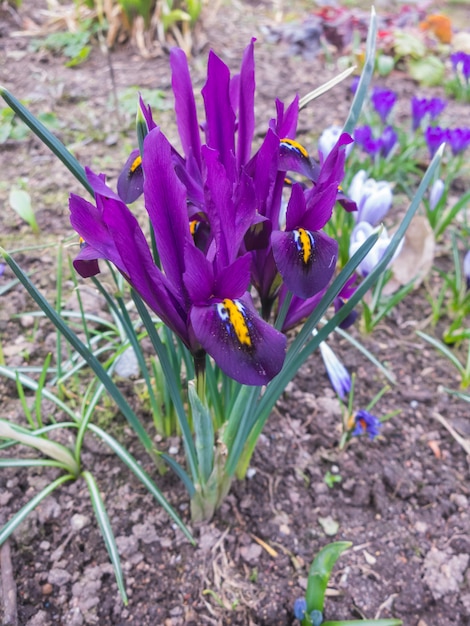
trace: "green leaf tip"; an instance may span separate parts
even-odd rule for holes
[[[312,563],[309,573],[306,594],[307,612],[309,613],[315,609],[323,613],[325,592],[330,578],[333,567],[341,554],[352,546],[351,542],[341,541],[343,542],[333,542],[323,547],[319,552]]]

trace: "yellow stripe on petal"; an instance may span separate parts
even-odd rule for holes
[[[313,245],[313,238],[310,232],[302,228],[298,228],[300,229],[294,231],[294,236],[299,252],[302,256],[302,259],[305,265],[310,261],[312,257]]]
[[[301,156],[305,158],[309,158],[308,152],[301,144],[294,140],[287,138],[283,138],[280,142],[280,148],[284,147],[297,153]]]
[[[142,159],[140,155],[138,155],[134,160],[131,165],[129,169],[129,173],[132,174],[136,171],[136,170],[142,163]]]
[[[217,305],[217,310],[220,317],[235,335],[241,345],[248,347],[252,347],[252,342],[247,321],[245,314],[245,310],[242,304],[236,301],[229,299],[225,299]]]
[[[198,228],[200,222],[197,220],[191,220],[189,223],[191,237],[195,235]]]

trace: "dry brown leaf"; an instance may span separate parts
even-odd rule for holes
[[[410,224],[404,239],[403,247],[399,255],[392,264],[392,268],[393,276],[384,289],[384,294],[390,294],[395,292],[402,286],[413,280],[415,289],[419,286],[432,267],[435,253],[435,238],[431,227],[426,217],[419,215],[414,217]]]

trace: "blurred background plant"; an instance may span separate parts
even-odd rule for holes
[[[189,55],[200,48],[194,38],[195,30],[200,19],[203,0],[78,0],[65,5],[54,0],[41,13],[43,20],[41,24],[33,24],[30,19],[28,32],[33,38],[31,44],[32,50],[45,49],[57,54],[62,54],[68,59],[65,65],[72,67],[86,61],[95,43],[99,44],[102,49],[110,49],[129,40],[136,47],[141,55],[147,58],[160,54],[161,50],[176,45],[182,48]],[[16,9],[21,10],[21,3],[17,2]]]

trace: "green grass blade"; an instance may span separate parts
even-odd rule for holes
[[[193,439],[179,389],[179,385],[174,371],[171,366],[167,351],[158,334],[144,303],[138,294],[133,289],[132,296],[136,304],[137,310],[148,333],[153,346],[158,356],[167,383],[168,389],[176,411],[183,438],[187,458],[193,480],[197,481],[199,474],[197,463],[197,456]]]
[[[35,394],[35,409],[37,426],[40,428],[43,426],[42,417],[42,400],[43,392],[45,388],[46,378],[51,360],[53,354],[49,353],[45,357],[44,363],[38,382],[38,388]]]
[[[142,483],[153,496],[166,512],[182,531],[191,543],[195,544],[194,539],[176,512],[166,499],[158,488],[141,466],[127,450],[105,431],[93,424],[89,424],[89,430],[93,432],[105,442],[121,460],[134,474]]]
[[[342,329],[338,326],[335,330],[338,334],[344,338],[370,361],[392,384],[396,384],[396,379],[395,375],[382,364],[367,348],[346,331]]]
[[[366,44],[366,57],[364,67],[356,91],[347,120],[342,131],[352,134],[359,118],[367,92],[370,83],[373,76],[375,64],[375,52],[377,32],[377,18],[374,7],[372,7],[369,27]]]
[[[83,186],[88,190],[90,194],[94,197],[94,192],[86,177],[84,169],[78,161],[67,149],[58,138],[49,131],[31,112],[4,87],[0,86],[0,94],[9,106],[18,116],[33,132],[60,160]]]
[[[416,331],[416,334],[435,348],[453,364],[456,368],[461,376],[463,376],[465,372],[464,368],[462,364],[451,350],[444,344],[437,339],[421,331]]]
[[[70,449],[59,443],[40,436],[34,435],[28,430],[12,424],[6,420],[0,419],[0,438],[17,441],[17,442],[39,451],[46,456],[61,463],[71,475],[77,476],[79,472],[79,467]]]
[[[13,468],[24,467],[55,467],[63,470],[67,470],[64,464],[58,461],[42,459],[4,458],[0,458],[0,468],[15,467]]]
[[[196,451],[198,458],[198,465],[200,473],[199,478],[200,484],[205,484],[209,478],[213,469],[214,453],[214,433],[211,414],[207,404],[203,404],[195,389],[194,382],[190,380],[188,390],[189,400],[191,408],[193,422],[195,433]]]
[[[70,480],[74,480],[74,477],[69,474],[60,477],[48,485],[17,512],[3,527],[0,531],[0,545],[2,545],[34,508],[52,492],[66,482]]]
[[[85,470],[82,475],[87,485],[95,515],[99,525],[101,533],[103,537],[109,557],[113,567],[117,584],[123,601],[126,606],[128,603],[120,560],[118,551],[114,536],[106,510],[95,480],[92,474]]]
[[[54,309],[32,283],[18,265],[3,248],[0,247],[0,254],[2,254],[6,261],[27,291],[46,315],[72,346],[82,357],[91,368],[103,384],[110,395],[144,446],[146,450],[152,453],[153,449],[152,441],[137,417],[117,387],[111,379],[101,364],[91,352],[87,348],[74,332],[66,325]]]

